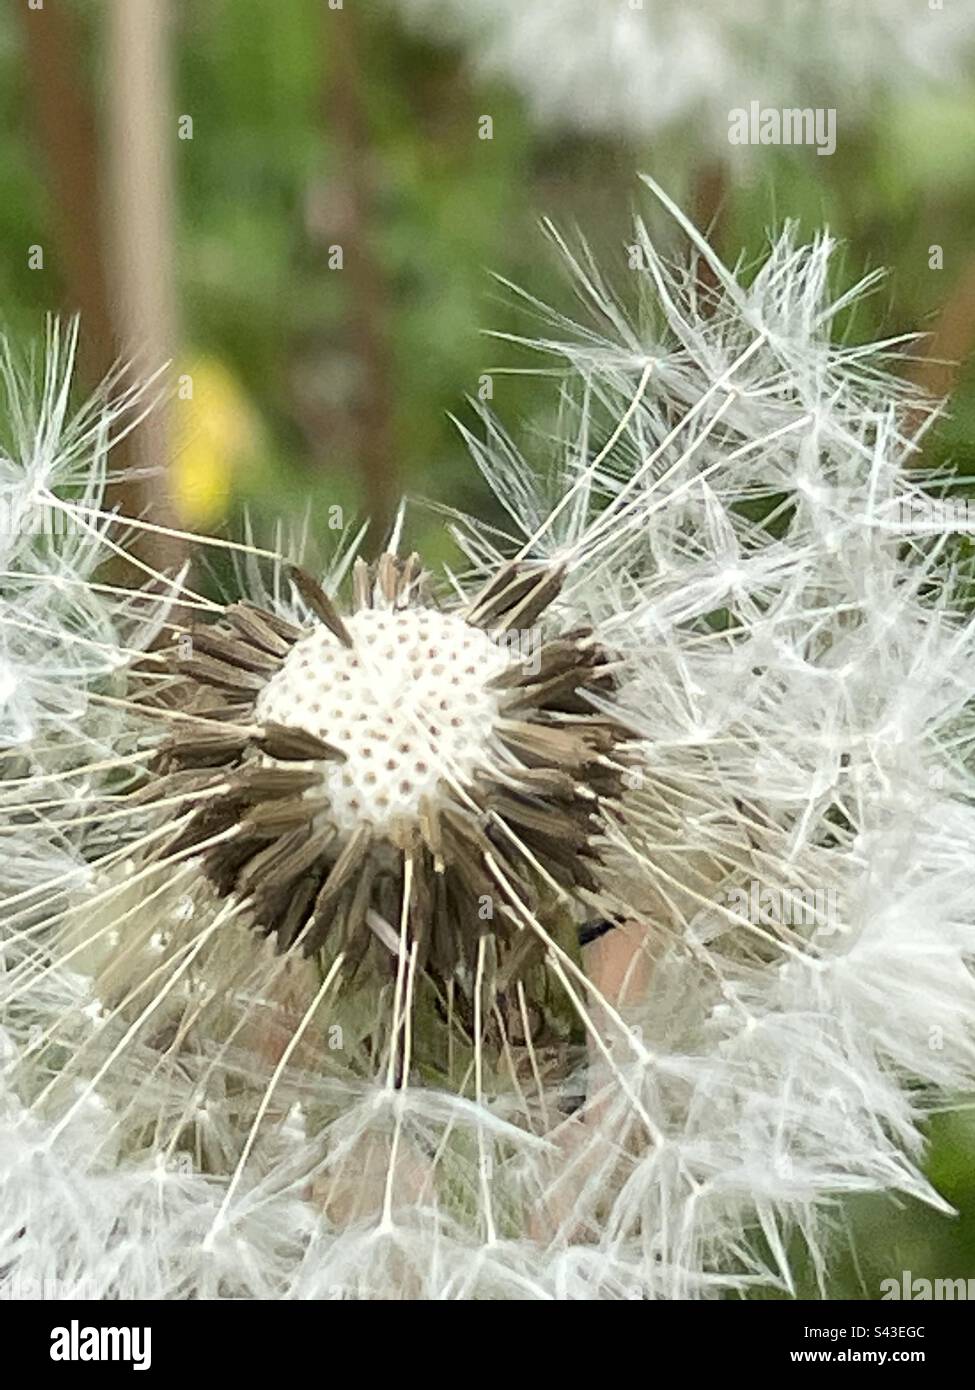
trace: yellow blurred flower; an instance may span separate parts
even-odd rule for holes
[[[221,360],[211,356],[198,356],[187,363],[179,374],[173,410],[173,455],[171,463],[171,488],[183,524],[190,527],[211,525],[226,514],[234,476],[240,464],[256,452],[259,430],[256,416],[237,378]]]

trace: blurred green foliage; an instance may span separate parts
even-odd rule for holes
[[[689,206],[699,177],[692,134],[645,147],[536,132],[512,92],[475,86],[458,56],[405,36],[385,0],[358,5],[353,40],[360,123],[352,135],[334,116],[334,14],[319,0],[178,0],[172,4],[173,113],[193,115],[193,139],[176,142],[177,201],[173,231],[182,358],[217,364],[250,427],[233,445],[224,520],[232,527],[242,503],[262,522],[339,503],[354,512],[360,504],[362,422],[355,419],[363,372],[353,329],[360,312],[349,277],[328,268],[329,247],[350,231],[368,246],[375,293],[367,308],[385,352],[383,378],[369,399],[387,416],[395,477],[409,492],[494,515],[484,488],[447,416],[478,391],[479,377],[512,356],[482,330],[525,330],[524,315],[488,272],[525,286],[541,299],[568,305],[570,293],[536,222],[546,214],[569,233],[577,223],[622,284],[629,217],[646,208],[634,175],[646,170]],[[843,138],[833,159],[810,159],[804,151],[764,149],[754,174],[728,185],[715,239],[727,259],[760,255],[770,228],[793,216],[810,232],[825,223],[848,244],[843,271],[850,283],[874,265],[891,267],[883,289],[859,308],[848,330],[858,338],[926,330],[964,272],[975,224],[975,101],[945,96],[877,111],[874,128]],[[21,23],[8,6],[0,21],[0,295],[5,323],[18,336],[37,336],[43,311],[71,308],[23,58]],[[906,1268],[929,1277],[975,1276],[975,1124],[969,1111],[932,1125],[931,1177],[962,1214],[955,1218],[881,1201],[855,1202],[836,1219],[851,1232],[831,1294],[875,1298],[879,1279]],[[929,462],[955,461],[975,474],[975,374],[970,366],[930,448]],[[104,121],[103,6],[79,0],[70,6],[78,34],[77,75]],[[492,406],[510,428],[543,421],[552,399],[525,375],[496,375]],[[446,550],[441,525],[432,515],[416,536],[434,562]],[[349,223],[350,176],[368,202]],[[43,272],[28,270],[27,247],[48,247]],[[478,117],[493,117],[493,140],[478,139]],[[944,269],[929,269],[931,245],[944,247]]]

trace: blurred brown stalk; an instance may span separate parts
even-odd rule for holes
[[[54,235],[64,279],[65,310],[81,315],[80,375],[91,390],[120,362],[134,361],[138,370],[155,370],[171,357],[175,341],[175,294],[172,267],[172,184],[170,150],[176,131],[170,114],[167,34],[168,0],[110,0],[105,13],[108,60],[108,94],[103,149],[94,104],[82,78],[80,29],[69,5],[50,0],[39,10],[19,5],[37,141],[50,194]],[[167,437],[165,407],[159,406],[114,453],[114,473],[121,478],[110,490],[109,501],[126,515],[171,525],[172,507],[166,491]],[[180,562],[183,546],[169,537],[145,533],[135,548],[140,559],[159,570]]]

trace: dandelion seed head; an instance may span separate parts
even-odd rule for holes
[[[656,188],[716,277],[704,306],[695,265],[659,255],[642,225],[644,300],[633,313],[612,295],[589,253],[567,254],[593,324],[547,313],[550,336],[530,343],[561,367],[553,457],[525,456],[490,417],[473,453],[510,520],[451,519],[468,564],[439,582],[415,557],[389,553],[370,566],[343,555],[321,577],[246,553],[239,600],[203,604],[176,587],[182,645],[121,666],[117,616],[83,582],[80,608],[60,612],[49,670],[49,551],[0,612],[5,648],[20,652],[24,595],[33,600],[19,706],[41,712],[0,793],[6,831],[0,987],[0,1208],[28,1214],[0,1231],[3,1278],[84,1277],[91,1297],[685,1298],[795,1285],[797,1236],[826,1284],[831,1217],[849,1193],[909,1194],[945,1210],[922,1169],[924,1115],[975,1086],[974,620],[945,536],[904,526],[901,502],[925,503],[916,457],[916,395],[889,373],[893,345],[836,341],[839,313],[875,281],[832,295],[828,236],[803,247],[789,228],[757,268],[726,267]],[[83,767],[54,760],[45,729],[79,736]],[[88,736],[100,683],[110,676],[118,717]],[[537,666],[516,660],[499,638],[538,629]],[[87,575],[88,552],[58,553],[57,574]],[[395,819],[375,820],[377,796],[401,794]],[[440,780],[403,794],[403,767]]]
[[[292,566],[298,623],[250,603],[230,606],[218,622],[194,626],[189,644],[173,652],[190,726],[174,732],[159,751],[157,796],[187,792],[201,800],[176,842],[180,854],[200,848],[203,873],[220,895],[243,906],[261,931],[274,935],[280,949],[321,950],[326,941],[375,948],[386,962],[410,940],[446,983],[457,968],[474,969],[483,937],[506,958],[515,946],[519,902],[564,890],[571,907],[597,886],[591,867],[598,805],[619,792],[619,768],[605,759],[626,737],[622,728],[593,704],[616,684],[606,652],[587,628],[551,632],[527,661],[516,657],[519,624],[531,633],[557,600],[566,574],[560,566],[505,563],[466,602],[438,609],[421,595],[426,582],[418,558],[384,554],[373,568],[356,562],[352,612],[346,615],[312,576]],[[229,720],[214,700],[232,698]]]
[[[970,6],[928,4],[926,0],[679,0],[503,0],[395,0],[406,20],[436,41],[458,44],[474,69],[484,79],[506,81],[522,95],[537,122],[549,127],[621,134],[636,139],[693,132],[695,153],[727,160],[744,152],[728,142],[728,110],[747,107],[753,99],[773,107],[836,106],[847,120],[863,120],[881,98],[962,82],[975,37]]]

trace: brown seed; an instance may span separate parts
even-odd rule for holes
[[[329,809],[332,803],[326,798],[312,798],[302,797],[294,800],[279,800],[258,803],[249,808],[242,824],[245,833],[268,837],[283,835],[295,828],[308,825],[316,815]]]
[[[497,724],[498,736],[507,747],[534,767],[582,768],[592,761],[594,755],[588,723],[573,727],[553,727],[549,724],[503,719]]]
[[[248,742],[248,736],[243,733],[228,733],[220,729],[209,729],[197,726],[191,726],[175,731],[169,740],[168,749],[181,766],[214,767],[230,762],[242,753]]]
[[[372,583],[368,565],[361,559],[356,559],[353,568],[353,599],[356,610],[372,608]]]
[[[280,666],[280,661],[274,656],[233,636],[222,633],[212,626],[196,626],[191,630],[190,639],[194,652],[209,655],[252,672],[263,673],[266,677],[274,673]]]
[[[239,894],[246,896],[266,883],[269,874],[277,869],[281,862],[294,850],[305,844],[310,837],[305,827],[298,827],[258,850],[240,870],[237,877],[236,888]]]
[[[244,800],[249,801],[297,796],[320,785],[322,776],[319,771],[288,768],[249,767],[237,771],[233,778],[233,794]]]
[[[320,886],[320,876],[308,874],[289,894],[283,911],[277,915],[272,929],[277,933],[277,947],[280,952],[285,952],[301,938],[309,922],[313,903]]]
[[[324,857],[337,831],[330,825],[309,833],[301,827],[279,840],[273,858],[268,850],[264,852],[268,857],[260,864],[261,855],[256,856],[242,873],[238,882],[242,891],[260,890],[273,893],[287,888],[315,864]]]
[[[353,644],[351,636],[333,602],[317,582],[303,570],[295,566],[289,566],[288,573],[291,580],[308,606],[341,643],[347,648],[351,648]]]
[[[399,586],[399,576],[395,559],[390,553],[384,552],[379,558],[375,566],[376,584],[387,603],[392,604],[397,597]]]
[[[472,603],[466,619],[472,625],[482,627],[487,626],[493,618],[504,612],[532,585],[536,573],[512,562],[504,566],[488,582]]]
[[[563,808],[551,805],[543,800],[532,801],[513,794],[495,793],[490,799],[490,808],[505,819],[527,828],[558,838],[564,838],[567,843],[574,844],[584,843],[589,834],[588,818],[590,811],[589,803],[582,803],[580,809],[576,809],[579,804],[574,802]]]
[[[175,666],[183,674],[189,676],[203,684],[234,691],[242,691],[257,692],[263,689],[267,682],[266,677],[205,655],[177,659]]]
[[[508,630],[518,625],[529,627],[560,592],[565,574],[564,566],[548,569],[536,567],[520,568],[512,564],[504,568],[477,598],[468,613],[467,621],[473,625],[486,629]]]
[[[251,616],[257,618],[291,647],[303,634],[301,628],[272,612],[244,600],[240,604],[235,606],[247,611]]]
[[[252,605],[242,601],[231,605],[226,611],[226,617],[253,645],[260,648],[272,657],[282,658],[288,654],[294,639],[290,642],[281,634],[269,620],[272,616],[262,612]]]
[[[306,940],[306,949],[310,951],[318,949],[331,923],[332,915],[341,893],[356,873],[362,871],[367,861],[371,834],[367,826],[360,826],[349,839],[333,865],[329,874],[315,901],[313,912],[313,922]]]
[[[514,709],[532,706],[539,708],[564,708],[567,701],[573,701],[580,687],[591,688],[589,674],[584,667],[574,666],[540,683],[522,684],[504,697],[504,709]],[[591,708],[584,700],[575,699],[575,703],[581,703],[583,712]]]
[[[565,576],[565,566],[559,566],[552,570],[537,572],[535,585],[519,602],[506,613],[498,628],[503,631],[518,628],[530,628],[560,593]]]
[[[269,721],[263,727],[262,734],[254,741],[268,756],[286,761],[326,760],[344,762],[347,755],[339,749],[305,730]]]

